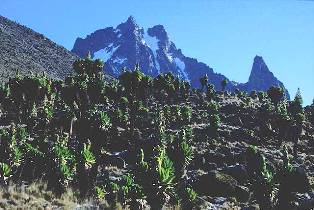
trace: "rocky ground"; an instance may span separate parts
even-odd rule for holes
[[[251,99],[249,104],[234,94],[230,94],[226,96],[220,95],[217,99],[220,107],[222,123],[219,129],[217,138],[208,138],[206,127],[207,124],[202,122],[201,114],[206,111],[199,108],[194,117],[199,118],[199,122],[195,122],[192,126],[194,131],[195,138],[193,144],[195,156],[191,165],[187,168],[186,175],[188,181],[200,195],[200,203],[198,208],[203,209],[241,209],[246,210],[261,209],[254,199],[250,190],[249,176],[246,167],[246,154],[247,148],[251,145],[256,145],[259,152],[265,156],[272,167],[279,168],[283,163],[283,155],[282,150],[285,145],[291,154],[293,153],[294,144],[292,140],[286,139],[278,134],[278,131],[271,127],[271,122],[268,123],[261,120],[258,115],[258,109],[262,104],[256,99]],[[298,150],[297,155],[292,158],[292,165],[300,170],[298,175],[291,180],[295,185],[304,186],[304,188],[300,187],[303,193],[295,192],[294,203],[295,209],[314,209],[314,127],[309,123],[304,123],[302,134],[298,143]],[[114,180],[119,178],[120,176],[127,167],[127,150],[121,153],[117,151],[116,155],[111,155],[108,164],[114,166],[114,171],[109,170],[109,177]],[[261,129],[262,125],[266,125],[267,133]],[[197,101],[204,96],[199,95],[200,97],[195,96]]]
[[[63,79],[68,75],[73,72],[72,68],[72,64],[78,57],[69,51],[53,42],[44,36],[24,26],[0,16],[0,69],[0,81],[6,81],[10,76],[14,76],[18,69],[23,75],[28,75],[30,71],[34,73],[45,73],[53,78]]]
[[[288,101],[283,98],[283,90],[278,87],[271,88],[269,92],[252,93],[249,95],[239,91],[235,93],[216,91],[209,85],[206,91],[191,89],[187,83],[178,80],[171,74],[161,75],[153,79],[145,76],[138,70],[126,72],[118,78],[118,82],[107,83],[102,73],[102,62],[88,58],[74,63],[76,74],[71,77],[66,78],[65,82],[53,81],[49,77],[19,78],[13,79],[1,89],[0,111],[0,150],[2,191],[0,199],[0,208],[55,209],[83,209],[128,208],[132,204],[139,208],[156,208],[215,209],[272,210],[264,206],[289,205],[289,209],[283,207],[278,210],[309,210],[314,208],[314,104],[302,109],[301,94],[293,101]],[[39,187],[39,192],[33,191],[35,183],[48,182],[49,188]],[[290,203],[279,203],[288,199]],[[12,187],[11,180],[17,187]],[[50,190],[55,190],[52,196]]]
[[[220,106],[222,123],[219,129],[217,138],[209,138],[207,134],[206,125],[199,116],[206,110],[199,109],[194,117],[199,118],[199,122],[195,122],[192,126],[195,134],[193,145],[195,155],[193,161],[186,171],[186,177],[188,181],[199,194],[199,203],[197,208],[202,209],[227,209],[238,209],[247,210],[260,209],[257,203],[252,197],[252,193],[249,189],[250,186],[248,174],[246,168],[246,159],[245,154],[248,147],[253,144],[258,146],[258,150],[268,159],[274,168],[279,167],[282,163],[282,147],[285,145],[289,148],[291,153],[294,145],[292,141],[282,141],[282,138],[276,138],[276,131],[269,128],[270,135],[266,135],[260,130],[259,123],[263,124],[258,117],[257,108],[261,105],[257,99],[251,101],[249,106],[244,106],[245,102],[236,96],[232,95],[225,96],[221,95],[216,99]],[[46,185],[40,184],[23,185],[11,186],[5,190],[3,189],[0,194],[0,208],[6,209],[111,209],[106,202],[102,204],[95,202],[92,197],[89,201],[78,201],[72,191],[67,192],[60,198],[56,198],[51,191],[47,190]],[[309,123],[304,125],[302,135],[299,141],[299,150],[296,157],[293,158],[292,164],[296,167],[300,167],[301,178],[292,180],[297,185],[309,185],[310,189],[302,193],[295,192],[295,209],[305,210],[314,208],[314,156],[313,152],[314,148],[314,127]],[[109,152],[102,167],[104,176],[108,177],[111,181],[118,181],[128,170],[128,150],[117,150]],[[306,182],[301,176],[306,176],[310,183],[301,183]],[[119,204],[116,208],[122,208]],[[166,209],[174,207],[163,207]],[[196,100],[200,100],[196,95]]]

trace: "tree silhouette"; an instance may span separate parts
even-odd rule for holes
[[[208,77],[206,73],[204,76],[200,78],[201,90],[204,91],[205,86],[206,88],[208,81]]]
[[[228,80],[226,79],[222,80],[221,83],[222,91],[224,92],[226,87],[228,83]]]

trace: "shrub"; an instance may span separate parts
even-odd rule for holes
[[[137,167],[136,171],[133,172],[136,177],[136,181],[143,187],[143,191],[146,195],[148,204],[150,205],[152,209],[161,209],[164,204],[172,198],[175,197],[175,185],[174,181],[175,177],[175,171],[173,166],[173,162],[169,159],[164,148],[158,147],[156,150],[156,154],[151,161],[147,162],[145,159],[143,150],[141,150],[140,157]]]
[[[200,78],[201,89],[203,92],[204,88],[205,86],[206,88],[208,81],[208,77],[206,73],[204,76]]]
[[[228,80],[227,79],[223,79],[221,82],[222,91],[225,91],[225,89],[228,83]]]
[[[192,116],[192,108],[189,106],[182,106],[181,108],[181,112],[183,124],[187,124],[191,122]]]
[[[213,84],[208,84],[207,89],[206,95],[209,100],[213,100],[215,96],[216,92],[215,87]]]
[[[268,95],[271,100],[275,105],[276,107],[277,105],[283,98],[284,94],[284,90],[280,87],[271,86],[267,92]]]
[[[210,116],[210,130],[213,135],[213,136],[217,136],[218,129],[221,123],[221,122],[220,118],[218,114],[214,114]]]
[[[265,157],[258,152],[256,147],[250,146],[247,150],[247,154],[246,158],[247,162],[247,169],[249,177],[250,177],[251,189],[255,198],[261,209],[272,209],[274,205],[274,199],[273,201],[274,193],[274,183],[275,185],[274,172],[270,168]]]

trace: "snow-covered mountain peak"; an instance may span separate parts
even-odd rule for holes
[[[227,79],[229,82],[227,86],[227,90],[234,90],[238,88],[249,92],[254,89],[259,90],[264,89],[274,84],[281,84],[268,69],[262,57],[258,56],[255,57],[251,75],[249,82],[242,84],[230,81],[223,75],[215,73],[212,68],[196,59],[185,56],[181,50],[177,48],[175,44],[170,39],[163,25],[156,25],[146,30],[138,25],[134,17],[130,16],[126,21],[118,25],[116,28],[110,27],[93,32],[84,39],[80,38],[77,39],[72,50],[76,54],[81,57],[85,57],[89,51],[93,58],[100,58],[105,62],[104,71],[110,75],[117,76],[121,73],[123,68],[132,69],[138,64],[143,72],[148,75],[155,76],[161,73],[170,72],[183,80],[189,81],[193,87],[200,87],[199,78],[207,74],[209,78],[209,82],[215,85],[216,89],[220,89],[220,84],[223,79]],[[264,78],[261,84],[257,84],[258,78]]]

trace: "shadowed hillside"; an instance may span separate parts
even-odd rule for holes
[[[72,64],[77,58],[77,56],[53,42],[44,36],[24,26],[0,16],[0,80],[7,80],[9,76],[15,75],[15,71],[19,70],[21,74],[25,75],[30,73],[30,71],[34,73],[40,73],[44,72],[53,78],[63,79],[72,72]]]

